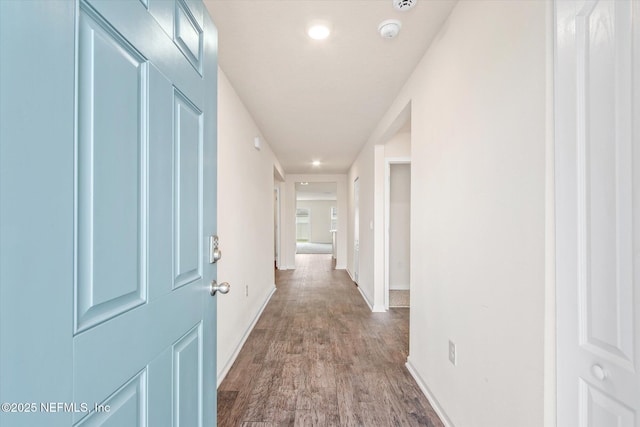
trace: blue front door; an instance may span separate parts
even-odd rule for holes
[[[209,236],[216,232],[216,134],[217,34],[201,0],[109,0],[21,2],[2,1],[2,161],[2,252],[0,372],[0,401],[35,404],[27,414],[23,409],[0,413],[1,426],[67,425],[152,426],[215,426],[215,298],[209,294],[209,283],[216,277],[215,265],[209,262]],[[13,122],[27,114],[31,130]],[[59,43],[57,55],[45,50],[48,43]],[[27,68],[23,61],[30,61],[29,73],[20,72],[8,67]],[[46,112],[55,119],[53,130],[39,129],[52,123]],[[31,167],[28,162],[43,163],[43,168]],[[48,33],[61,40],[45,40]],[[20,106],[38,105],[31,111]],[[38,55],[45,59],[38,69]],[[50,150],[51,158],[39,159]],[[26,162],[22,169],[12,164]]]

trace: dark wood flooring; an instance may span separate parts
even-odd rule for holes
[[[345,271],[333,270],[330,255],[296,255],[296,270],[276,272],[277,289],[218,391],[218,426],[365,426],[369,427],[400,426],[442,426],[442,424],[404,365],[408,351],[409,310],[405,308],[392,309],[386,313],[372,313]]]

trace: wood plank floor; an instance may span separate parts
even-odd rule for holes
[[[408,308],[393,309],[386,313],[372,313],[345,271],[332,270],[331,255],[296,255],[296,270],[276,272],[277,289],[218,391],[218,426],[264,426],[442,426],[442,424],[404,365],[408,351]]]

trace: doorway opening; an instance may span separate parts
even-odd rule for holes
[[[295,186],[296,190],[296,254],[331,254],[335,259],[336,249],[336,235],[338,215],[337,206],[337,182],[296,182]]]
[[[410,234],[411,230],[410,221],[411,197],[411,167],[409,159],[386,159],[386,198],[385,202],[386,210],[385,269],[385,308],[396,307],[410,307]]]
[[[411,109],[410,103],[398,117],[395,124],[389,132],[390,136],[384,144],[384,273],[384,288],[383,293],[384,309],[396,307],[410,307],[411,278],[411,177]]]

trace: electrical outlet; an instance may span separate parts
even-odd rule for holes
[[[245,286],[245,296],[248,296],[249,294],[249,288],[247,283]]]
[[[457,365],[456,346],[450,339],[449,341],[449,360],[454,366]]]

